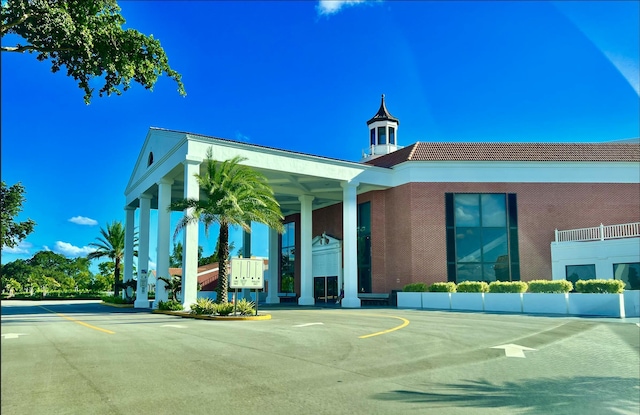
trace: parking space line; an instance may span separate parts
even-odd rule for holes
[[[115,332],[95,326],[67,316],[48,309],[42,306],[37,306],[45,310],[65,319],[86,327],[99,331],[109,334],[115,334]]]

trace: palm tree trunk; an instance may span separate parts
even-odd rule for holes
[[[217,303],[228,303],[228,273],[227,262],[229,258],[229,247],[228,243],[229,233],[228,223],[220,223],[219,246],[219,266],[217,290]]]
[[[120,259],[116,257],[115,259],[114,280],[114,296],[117,297],[119,296],[119,290],[120,270],[120,266],[119,268],[120,263]]]

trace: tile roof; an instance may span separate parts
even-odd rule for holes
[[[366,162],[366,164],[382,167],[391,167],[406,161],[564,161],[568,162],[587,161],[618,162],[640,162],[640,144],[635,142],[597,143],[478,143],[436,142],[418,142],[391,153]]]

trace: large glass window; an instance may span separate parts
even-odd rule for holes
[[[378,140],[378,144],[386,144],[386,127],[378,127],[377,130]]]
[[[593,264],[586,265],[572,265],[566,266],[566,280],[571,282],[575,288],[576,282],[579,280],[587,280],[596,278],[595,265]]]
[[[294,293],[295,259],[295,222],[291,222],[284,224],[284,231],[281,237],[281,259],[280,292],[285,293]]]
[[[389,127],[389,143],[393,145],[395,145],[395,128],[393,127]]]
[[[625,290],[640,290],[640,263],[621,263],[617,264],[613,264],[614,279],[621,280],[625,282]]]
[[[372,292],[371,273],[371,205],[369,201],[358,205],[357,218],[357,252],[358,274],[358,291],[368,293]]]
[[[515,195],[497,194],[445,194],[447,234],[447,256],[449,280],[454,282],[469,281],[504,281],[519,280],[519,267],[517,251],[517,222],[515,206]]]

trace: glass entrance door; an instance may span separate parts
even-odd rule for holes
[[[329,277],[314,277],[314,293],[315,303],[325,304],[329,304],[331,303],[335,304],[338,299],[339,292],[338,291],[338,280],[337,276],[331,276]]]

